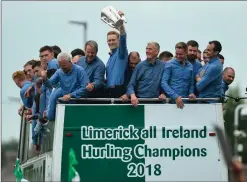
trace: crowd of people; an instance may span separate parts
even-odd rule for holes
[[[44,46],[39,49],[39,54],[40,60],[30,60],[24,66],[24,70],[14,72],[12,76],[13,80],[20,89],[20,95],[24,106],[27,111],[26,118],[32,125],[32,135],[34,147],[37,152],[40,145],[37,141],[38,135],[43,137],[49,132],[48,121],[55,121],[56,107],[56,103],[59,97],[66,102],[73,98],[121,98],[123,102],[130,101],[133,106],[139,105],[139,98],[157,98],[161,99],[170,98],[172,103],[176,104],[178,108],[183,109],[185,101],[181,98],[188,98],[192,100],[196,98],[220,98],[227,91],[229,86],[233,81],[235,77],[235,72],[233,68],[228,67],[223,70],[224,58],[220,53],[222,49],[221,42],[214,40],[209,42],[205,50],[201,53],[198,42],[191,40],[187,42],[178,42],[175,46],[175,55],[168,51],[160,52],[160,45],[156,42],[149,42],[146,47],[146,57],[142,62],[139,53],[135,51],[129,52],[127,46],[127,35],[123,24],[118,31],[111,31],[107,33],[107,43],[110,49],[109,56],[106,66],[97,54],[98,50],[98,45],[96,41],[90,40],[86,42],[84,49],[76,49],[69,53],[65,53],[57,46]],[[21,113],[22,109],[21,107],[18,112]]]

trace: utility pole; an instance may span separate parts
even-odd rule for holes
[[[78,26],[82,26],[83,28],[82,34],[83,40],[83,46],[82,46],[83,48],[87,40],[87,33],[88,23],[85,21],[77,21],[71,20],[70,19],[69,24],[73,24]]]

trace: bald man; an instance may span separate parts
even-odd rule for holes
[[[140,56],[138,52],[135,51],[131,52],[130,51],[128,58],[128,66],[125,72],[124,86],[126,90],[129,83],[134,70],[138,63],[139,64],[141,61]],[[121,97],[123,101],[127,101],[128,99],[127,93],[121,96]]]
[[[222,89],[224,95],[225,93],[229,88],[229,85],[234,81],[235,77],[235,71],[232,67],[228,67],[224,69],[222,77],[223,78],[222,81]]]
[[[131,51],[128,57],[128,66],[125,72],[125,80],[124,85],[127,87],[128,84],[132,75],[133,71],[137,65],[141,61],[140,56],[138,52],[133,51],[132,53]]]

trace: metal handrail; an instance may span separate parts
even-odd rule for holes
[[[19,134],[19,140],[18,145],[17,158],[21,159],[19,160],[22,161],[24,157],[23,156],[23,147],[25,147],[21,144],[23,144],[23,139],[24,133],[23,129],[24,129],[26,122],[25,124],[24,114],[26,110],[27,109],[23,106],[25,105],[22,106],[21,119],[20,128],[21,130]]]
[[[81,98],[77,99],[75,98],[71,98],[70,101],[107,101],[112,103],[117,102],[121,102],[126,103],[130,102],[130,99],[126,101],[122,101],[122,99],[120,98]],[[139,98],[137,99],[141,102],[163,102],[168,103],[173,100],[169,98],[165,98],[164,100],[162,100],[158,98]],[[221,101],[222,98],[198,98],[194,99],[186,98],[182,98],[183,101]],[[64,102],[61,97],[57,99],[59,100],[57,101],[61,101]]]

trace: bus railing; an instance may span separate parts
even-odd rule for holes
[[[75,99],[77,98],[72,98],[68,101],[63,101],[61,97],[58,99],[58,103],[72,103],[70,104],[81,102],[109,102],[112,104],[117,103],[121,103],[125,104],[127,103],[131,103],[131,100],[124,101],[120,98],[83,98]],[[186,103],[206,103],[212,101],[220,103],[223,102],[222,99],[223,98],[198,98],[194,99],[188,98],[182,98],[183,101],[186,101]],[[141,104],[142,102],[151,103],[171,103],[172,101],[172,99],[168,98],[163,99],[155,98],[138,98],[138,100]]]
[[[32,128],[32,124],[28,122],[25,118],[25,113],[26,109],[24,108],[22,112],[21,121],[21,125],[18,148],[17,155],[17,156],[20,160],[20,164],[22,164],[31,159],[38,156],[39,155],[52,151],[53,149],[54,128],[55,124],[54,122],[50,122],[48,123],[48,127],[50,130],[50,131],[46,137],[41,141],[41,149],[38,155],[34,150],[34,148],[32,141],[32,132],[29,130]]]
[[[24,143],[23,138],[24,138],[25,128],[26,128],[25,125],[24,112],[25,114],[25,108],[23,105],[22,109],[21,118],[20,127],[19,140],[18,145],[17,158],[22,159],[24,158],[23,153],[24,144],[22,143]]]

